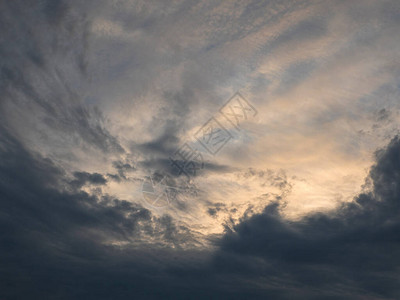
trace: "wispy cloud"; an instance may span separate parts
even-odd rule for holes
[[[0,2],[1,36],[0,57],[0,187],[2,235],[0,244],[1,280],[5,299],[19,298],[24,292],[42,300],[46,282],[47,295],[67,299],[93,295],[98,298],[128,298],[135,294],[142,298],[195,297],[311,299],[315,298],[394,299],[399,292],[396,284],[397,256],[397,164],[399,108],[399,3],[395,1],[205,1],[33,1],[17,1]],[[188,185],[184,185],[184,176],[171,176],[168,183],[182,188],[167,207],[155,208],[145,201],[142,192],[143,180],[148,176],[162,176],[172,171],[170,156],[186,142],[200,147],[205,164]],[[199,145],[196,134],[211,117],[218,118],[232,135],[230,142],[213,155]],[[238,90],[257,111],[256,116],[238,128],[224,119],[219,110]]]

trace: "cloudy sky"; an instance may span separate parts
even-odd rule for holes
[[[42,0],[38,1],[0,0],[0,299],[400,299],[400,140],[399,135],[400,109],[400,2],[396,0],[291,0],[252,1]]]

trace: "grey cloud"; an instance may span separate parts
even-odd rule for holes
[[[11,213],[10,207],[17,213],[16,218],[13,222],[22,226],[28,222],[32,222],[38,226],[43,222],[43,234],[52,232],[53,228],[58,228],[66,234],[73,228],[84,227],[95,229],[101,232],[102,228],[111,233],[116,232],[134,236],[138,220],[151,221],[151,213],[147,210],[128,202],[103,195],[99,198],[76,189],[86,183],[103,185],[107,182],[102,175],[96,173],[78,172],[74,174],[76,178],[71,183],[75,190],[69,191],[68,186],[70,182],[67,178],[64,171],[55,166],[52,161],[30,153],[10,135],[5,132],[1,141],[2,149],[2,157],[8,159],[1,164],[2,180],[2,196],[3,212],[7,215]]]
[[[229,209],[227,209],[225,204],[221,203],[215,203],[215,204],[208,208],[207,212],[210,216],[215,217],[217,216],[220,211],[224,211],[225,212]]]
[[[312,2],[303,1],[235,2],[235,13],[226,13],[223,3],[182,1],[175,6],[164,2],[132,1],[109,2],[103,1],[0,1],[0,32],[5,42],[0,47],[0,91],[0,298],[10,299],[273,299],[397,299],[400,295],[398,275],[399,257],[400,142],[397,137],[384,149],[376,153],[377,164],[372,167],[369,176],[371,191],[359,194],[354,201],[327,213],[312,214],[295,221],[289,221],[280,213],[284,203],[275,202],[266,207],[263,213],[254,215],[251,205],[238,224],[227,221],[225,234],[204,236],[169,215],[156,215],[140,205],[99,192],[92,195],[79,189],[85,185],[103,186],[111,180],[124,181],[130,172],[162,170],[171,171],[169,156],[177,148],[193,121],[202,121],[201,108],[220,101],[233,88],[243,88],[264,55],[293,41],[316,40],[327,34],[327,19],[318,16],[305,21],[296,21],[270,40],[258,35],[254,46],[234,43],[264,29],[301,8],[307,8]],[[126,151],[108,126],[108,110],[125,108],[132,99],[152,99],[152,90],[156,90],[156,103],[147,132],[151,138],[146,142],[129,142]],[[72,155],[75,146],[85,152],[92,147],[118,156],[110,158],[115,174],[90,173],[84,170],[70,173],[58,153]],[[378,11],[377,28],[382,29],[381,21],[397,24],[395,2],[365,5],[361,1],[348,11],[361,23],[369,19],[370,5]],[[295,86],[314,70],[314,61],[293,62],[278,74],[282,79],[279,91]],[[240,176],[246,180],[255,178],[263,185],[271,184],[286,193],[292,188],[286,174],[250,169]],[[98,18],[122,26],[122,35],[95,37],[90,29],[92,20]],[[218,203],[201,212],[217,218],[219,213],[236,212],[234,208]],[[229,166],[206,162],[205,171],[222,173],[236,171]],[[376,32],[370,27],[360,31],[355,42],[369,43]],[[43,147],[49,147],[48,156],[33,152],[29,146],[32,141]],[[271,78],[255,74],[255,86],[269,83]],[[119,154],[137,154],[138,159],[130,160]],[[93,85],[90,99],[85,96],[90,81]],[[384,112],[378,112],[377,119],[383,121],[388,117]],[[331,9],[345,1],[332,1],[327,7]],[[169,82],[170,69],[179,74]],[[204,248],[203,240],[213,242],[212,247]],[[393,97],[388,103],[396,104],[399,98]],[[372,101],[367,96],[363,101],[369,105]],[[180,178],[171,178],[172,184]]]
[[[266,207],[264,213],[245,219],[221,240],[221,256],[225,252],[233,254],[233,258],[239,260],[244,256],[250,260],[260,258],[265,264],[279,267],[281,275],[290,274],[289,278],[302,284],[304,289],[320,289],[337,299],[349,297],[329,289],[333,283],[342,285],[349,292],[353,289],[360,289],[359,294],[353,290],[350,295],[356,299],[364,297],[391,298],[399,295],[398,282],[396,275],[400,261],[397,254],[400,249],[398,235],[400,228],[399,216],[400,200],[399,186],[400,158],[400,140],[396,137],[386,148],[376,152],[377,164],[371,168],[369,177],[373,187],[371,192],[359,194],[353,203],[344,204],[338,209],[326,214],[319,213],[309,215],[298,221],[290,222],[284,219],[279,212],[281,205],[277,202]],[[277,273],[266,266],[266,270],[259,268],[252,268],[248,271],[251,276],[270,276]]]
[[[315,61],[311,60],[306,60],[304,61],[296,62],[287,67],[282,73],[282,78],[276,91],[278,94],[286,92],[296,87],[300,83],[307,79],[313,71],[318,65]]]
[[[181,130],[183,124],[177,124],[177,122],[171,120],[167,120],[164,124],[158,124],[157,128],[162,128],[162,132],[159,137],[155,138],[151,142],[147,142],[139,145],[132,145],[132,151],[139,150],[146,156],[167,156],[172,154],[179,146],[180,138],[179,140],[178,135]]]
[[[77,145],[81,141],[105,151],[124,152],[115,137],[111,136],[104,125],[104,118],[98,109],[85,107],[82,97],[83,93],[82,85],[87,79],[85,68],[86,62],[86,48],[88,33],[88,27],[87,20],[68,4],[64,1],[49,1],[33,2],[29,5],[23,1],[13,1],[11,2],[2,2],[1,17],[3,21],[2,35],[7,42],[3,44],[0,50],[3,54],[1,58],[1,76],[2,104],[1,116],[12,126],[22,132],[30,132],[32,136],[46,138],[49,142],[54,144],[62,135]],[[48,125],[45,131],[42,127],[29,128],[26,124],[16,121],[20,119],[28,119],[36,125],[40,123]],[[9,110],[13,104],[21,108],[18,112]],[[76,136],[80,136],[80,141],[76,141]],[[21,20],[16,24],[15,19]]]
[[[134,172],[136,169],[133,165],[133,163],[129,162],[118,161],[114,161],[113,163],[113,167],[117,170],[119,176],[122,178],[126,179],[126,175],[125,174],[130,172]],[[113,177],[114,179],[114,176],[110,176]]]
[[[79,188],[88,183],[96,185],[104,185],[108,182],[107,181],[104,177],[104,176],[98,173],[93,173],[93,174],[86,172],[74,172],[74,174],[73,174],[76,179],[71,182],[71,186],[72,185]]]
[[[220,239],[213,238],[219,248],[214,252],[184,250],[183,245],[189,242],[196,243],[190,229],[177,225],[169,215],[157,219],[147,210],[131,203],[106,196],[99,198],[80,192],[63,191],[64,172],[53,165],[51,161],[27,152],[6,130],[2,129],[0,175],[2,209],[1,262],[6,267],[0,275],[9,288],[2,289],[2,296],[12,299],[30,293],[34,299],[42,297],[40,290],[48,284],[46,295],[55,295],[60,291],[65,299],[86,297],[122,299],[134,295],[149,299],[176,297],[200,299],[227,297],[231,299],[249,298],[310,299],[330,298],[334,299],[393,298],[399,293],[396,275],[399,262],[398,256],[399,208],[400,141],[397,137],[384,149],[377,152],[377,164],[370,170],[371,192],[360,194],[353,203],[345,204],[330,213],[309,215],[298,221],[287,221],[281,216],[279,201],[268,205],[263,213],[252,217],[246,216]],[[154,237],[163,248],[153,246],[133,247],[105,246],[102,242],[113,239],[143,246],[141,236]],[[226,209],[221,202],[209,210],[209,214]],[[248,176],[263,176],[253,170]],[[17,283],[23,287],[17,290],[12,287]]]
[[[286,45],[291,43],[295,41],[302,41],[312,39],[317,39],[323,37],[327,30],[327,19],[320,17],[316,17],[313,19],[309,19],[302,21],[283,32],[269,45],[271,51],[275,49],[273,48],[278,48]]]
[[[71,297],[75,293],[66,286],[60,286],[60,282],[70,282],[77,287],[74,278],[86,268],[80,262],[86,261],[90,266],[90,272],[99,272],[99,263],[106,257],[118,260],[120,251],[117,246],[106,245],[112,241],[127,242],[131,245],[147,244],[150,237],[154,238],[154,249],[168,245],[182,245],[193,242],[191,231],[181,225],[177,226],[168,215],[158,218],[152,215],[150,211],[140,206],[123,200],[115,199],[106,195],[92,196],[82,191],[68,189],[68,179],[65,172],[54,165],[51,160],[29,152],[3,127],[1,127],[0,150],[0,204],[1,212],[0,223],[3,230],[0,236],[0,256],[2,287],[0,294],[3,299],[25,298],[29,294],[32,299],[44,297],[40,291],[50,284],[58,286],[58,291],[53,287],[48,288],[46,293],[50,298],[63,291],[62,299]],[[79,172],[74,174],[81,183],[86,182],[103,184],[105,180],[101,175]],[[13,286],[17,283],[22,287],[16,291]],[[103,262],[107,265],[111,262],[107,260]],[[82,294],[85,289],[78,288]]]

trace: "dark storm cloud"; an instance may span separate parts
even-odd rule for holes
[[[39,299],[47,296],[68,299],[78,292],[78,296],[82,297],[86,288],[79,288],[75,279],[82,271],[85,275],[79,278],[90,285],[91,280],[99,280],[91,277],[110,263],[116,263],[127,254],[116,245],[112,246],[111,242],[125,242],[138,246],[154,238],[153,245],[175,245],[179,247],[193,240],[191,231],[181,225],[177,226],[168,215],[158,218],[153,216],[150,211],[138,205],[104,195],[94,197],[76,188],[84,183],[97,184],[106,184],[102,175],[82,172],[74,174],[78,182],[72,184],[72,191],[65,171],[55,166],[51,160],[43,158],[26,150],[17,139],[2,126],[0,140],[0,225],[2,229],[0,233],[1,299],[10,299],[24,298]],[[142,251],[129,250],[135,257],[139,251],[143,257],[127,262],[135,271],[129,273],[139,279],[137,264],[147,258]],[[104,283],[113,276],[120,276],[122,281],[124,270],[120,273],[105,275],[100,281]],[[146,271],[153,273],[151,264],[146,266]]]
[[[98,185],[104,185],[108,181],[99,173],[74,172],[75,180],[70,182],[64,171],[55,166],[51,160],[42,158],[29,152],[13,137],[2,127],[2,137],[0,141],[0,147],[2,160],[0,164],[1,178],[2,211],[5,216],[14,212],[16,217],[12,222],[19,226],[29,225],[27,229],[36,230],[35,226],[30,227],[28,222],[32,222],[38,226],[42,226],[42,233],[44,237],[57,227],[65,234],[72,229],[81,227],[82,231],[76,234],[84,234],[85,229],[101,232],[105,231],[112,235],[114,231],[127,238],[142,234],[157,234],[157,230],[151,227],[153,221],[151,212],[135,204],[103,195],[97,198],[77,189],[85,184]],[[167,230],[169,238],[171,235],[171,221],[166,223],[166,219],[157,221],[160,225],[160,230]],[[137,222],[144,222],[145,226],[139,226]],[[102,237],[107,239],[107,233]]]
[[[327,214],[314,214],[294,222],[287,221],[279,213],[280,203],[273,203],[261,214],[245,218],[221,239],[213,239],[220,246],[216,252],[183,250],[182,245],[194,240],[189,229],[176,224],[170,216],[156,218],[147,210],[131,203],[106,196],[92,196],[75,189],[71,191],[64,171],[56,167],[51,161],[29,152],[10,134],[2,126],[0,171],[1,225],[1,294],[4,299],[17,299],[28,295],[32,299],[42,299],[43,295],[65,299],[122,299],[129,297],[148,299],[190,298],[194,299],[215,298],[239,299],[272,297],[278,299],[366,299],[391,299],[399,295],[397,272],[400,262],[399,254],[400,140],[396,137],[386,149],[376,152],[377,163],[370,171],[369,182],[372,192],[358,195],[355,201]],[[87,173],[74,174],[92,183],[103,183],[103,177]],[[157,246],[145,246],[144,238],[156,238],[158,245],[171,245],[163,249]],[[106,245],[111,240],[130,242],[130,247]],[[208,211],[212,216],[225,206],[221,203]]]
[[[396,136],[386,149],[376,152],[377,164],[372,167],[368,180],[372,185],[372,192],[363,193],[356,197],[354,202],[343,205],[335,211],[325,214],[313,214],[294,222],[287,221],[279,214],[280,204],[276,202],[266,207],[264,213],[245,219],[220,241],[221,251],[217,257],[222,258],[227,255],[240,262],[246,256],[250,261],[260,259],[266,266],[251,268],[244,272],[254,277],[284,275],[311,291],[315,289],[327,296],[339,299],[350,297],[361,299],[368,296],[376,299],[387,298],[394,299],[400,295],[398,272],[400,264],[400,145],[400,140]],[[342,286],[339,293],[334,290]],[[230,267],[222,265],[223,269]]]
[[[214,24],[201,47],[209,58],[195,50],[182,56],[185,61],[194,56],[194,67],[184,72],[182,87],[163,93],[165,104],[155,115],[150,130],[153,140],[132,146],[132,152],[139,151],[143,157],[137,162],[112,158],[115,174],[90,173],[83,170],[70,173],[52,156],[46,157],[28,149],[26,139],[32,134],[41,136],[40,144],[63,148],[67,143],[93,146],[105,152],[124,152],[118,141],[105,127],[105,118],[100,110],[83,106],[79,92],[87,75],[88,21],[84,15],[72,8],[74,1],[49,0],[45,1],[0,1],[0,35],[5,42],[0,45],[1,90],[0,115],[0,299],[11,299],[399,299],[400,229],[400,141],[397,137],[384,149],[376,152],[377,163],[371,170],[366,184],[372,191],[358,195],[353,202],[330,212],[309,215],[297,221],[288,221],[281,214],[281,202],[269,204],[262,213],[251,217],[246,212],[238,225],[229,224],[223,237],[212,235],[205,237],[166,215],[157,216],[140,205],[97,192],[94,196],[80,189],[85,186],[107,186],[108,179],[121,180],[138,168],[171,170],[169,156],[179,146],[180,136],[184,136],[191,111],[196,110],[199,101],[212,102],[205,96],[214,92],[218,83],[228,81],[234,69],[231,64],[211,54],[211,50],[235,39],[243,38],[298,7],[279,1],[270,1],[266,8],[261,2],[249,2],[241,14],[202,18],[211,9],[218,8],[217,4],[201,5],[198,14],[201,22]],[[158,68],[147,70],[144,66],[156,66],[163,61],[156,58],[161,44],[177,49],[165,59],[175,63],[186,46],[157,40],[178,20],[196,5],[184,1],[173,14],[164,13],[171,5],[161,2],[157,10],[151,14],[120,11],[121,25],[155,35],[155,43],[138,40],[125,65],[123,60],[119,67],[135,66],[139,72],[132,74],[134,88],[153,86],[148,79],[158,74]],[[297,38],[311,40],[323,36],[326,31],[325,20],[303,22],[288,30],[272,44],[271,49]],[[270,182],[284,192],[292,188],[285,174],[277,174],[251,169],[243,175],[245,179],[259,178],[264,185]],[[306,62],[290,66],[282,84],[295,87],[298,82],[295,75],[313,72],[313,65]],[[235,210],[217,202],[203,212],[215,218]],[[222,173],[233,170],[229,166],[206,163],[205,170]],[[109,72],[108,76],[124,76],[128,74],[125,70]],[[278,15],[263,20],[268,10],[278,10]],[[201,242],[206,238],[215,247],[205,250]],[[387,119],[386,113],[379,113],[378,122]],[[260,52],[269,46],[261,41]],[[95,7],[102,2],[86,2]],[[395,19],[395,12],[389,11],[388,16]]]

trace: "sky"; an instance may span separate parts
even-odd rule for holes
[[[42,0],[38,1],[0,0],[0,299],[384,299],[400,299],[400,141],[398,124],[400,120],[400,2],[395,0],[303,0],[238,1]]]

